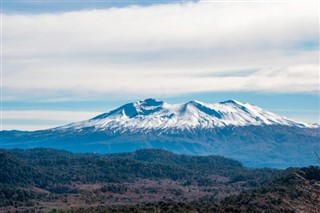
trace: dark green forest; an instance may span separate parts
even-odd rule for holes
[[[280,198],[275,198],[267,205],[260,207],[261,200],[255,202],[255,199],[269,193],[278,193],[278,189],[284,194],[295,197],[305,196],[303,192],[296,192],[295,187],[309,181],[316,183],[320,180],[320,172],[319,167],[310,167],[306,168],[281,170],[271,169],[253,169],[247,168],[237,161],[219,156],[196,156],[178,155],[167,151],[150,149],[139,150],[131,153],[111,154],[94,154],[90,153],[78,154],[60,150],[37,148],[38,149],[24,150],[17,149],[9,150],[0,150],[0,210],[15,210],[32,211],[38,207],[37,211],[48,210],[52,211],[89,212],[157,212],[157,208],[163,212],[186,212],[193,211],[200,212],[215,211],[244,212],[248,210],[254,212],[282,202]]]
[[[47,189],[56,185],[69,184],[72,182],[89,183],[106,182],[117,183],[126,181],[131,182],[141,178],[156,179],[163,178],[167,178],[175,180],[186,180],[200,182],[208,175],[219,175],[229,177],[231,182],[235,181],[251,179],[253,184],[260,184],[274,176],[282,173],[282,170],[268,169],[251,169],[245,168],[242,164],[237,161],[218,156],[193,156],[179,155],[161,150],[139,150],[133,153],[117,154],[75,154],[64,151],[49,149],[43,149],[21,150],[0,150],[1,175],[0,184],[6,186],[16,186],[14,187],[34,186]]]

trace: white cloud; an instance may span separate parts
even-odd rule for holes
[[[68,91],[81,97],[107,93],[158,95],[172,95],[182,93],[208,91],[233,91],[310,92],[318,91],[319,79],[318,50],[311,51],[304,50],[303,42],[317,42],[319,34],[319,15],[317,2],[227,3],[203,1],[199,3],[171,4],[140,7],[117,8],[52,14],[24,15],[3,15],[3,87],[14,92],[9,95],[4,94],[4,99],[10,99],[33,96],[32,91],[41,91],[49,95],[48,91]],[[236,75],[245,70],[257,70],[244,75]]]
[[[51,128],[55,127],[53,125],[49,125],[41,124],[37,125],[31,124],[24,124],[26,125],[20,124],[7,124],[3,125],[2,131],[3,130],[18,130],[25,131],[42,130]]]
[[[14,129],[25,130],[34,130],[50,128],[78,121],[86,120],[96,116],[97,115],[103,112],[87,111],[63,111],[41,110],[2,110],[2,116],[1,129],[10,130]]]
[[[50,120],[71,121],[71,122],[85,120],[93,117],[103,112],[89,111],[62,111],[42,110],[6,110],[2,111],[3,120],[10,119],[45,119]]]

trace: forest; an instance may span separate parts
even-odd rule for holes
[[[64,212],[202,212],[255,212],[264,210],[290,212],[295,211],[295,206],[304,208],[314,212],[320,209],[319,202],[320,182],[320,170],[318,166],[313,166],[305,168],[290,168],[285,170],[269,169],[254,169],[244,167],[240,162],[220,156],[191,156],[175,154],[164,150],[144,149],[129,153],[111,154],[75,153],[59,150],[39,148],[26,150],[19,149],[5,150],[0,150],[0,211],[8,212],[21,211],[31,212],[35,211]]]

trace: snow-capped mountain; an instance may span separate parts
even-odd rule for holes
[[[286,118],[264,110],[258,107],[248,103],[243,103],[233,100],[212,104],[203,103],[198,101],[191,101],[186,103],[173,105],[165,102],[153,99],[148,99],[127,104],[107,113],[102,114],[89,120],[75,123],[65,126],[59,128],[66,129],[72,128],[80,130],[89,127],[93,127],[98,131],[102,131],[106,129],[111,129],[115,130],[124,129],[134,131],[144,129],[161,129],[165,130],[173,128],[178,129],[189,129],[200,128],[207,129],[219,127],[234,126],[248,126],[252,125],[256,126],[267,125],[279,125],[294,126],[304,128],[313,128],[318,126],[300,122],[296,122]]]
[[[23,148],[46,147],[69,150],[75,152],[96,152],[103,153],[126,152],[144,148],[152,148],[165,149],[177,153],[193,155],[221,155],[241,161],[247,166],[258,167],[273,167],[282,168],[292,166],[304,166],[316,164],[317,159],[313,152],[320,153],[320,125],[313,125],[294,121],[267,111],[248,103],[243,103],[233,100],[212,104],[208,104],[197,101],[192,101],[181,104],[171,104],[153,99],[147,99],[137,102],[129,103],[109,112],[97,116],[89,120],[77,122],[55,128],[30,132],[16,131],[1,131],[1,148]]]

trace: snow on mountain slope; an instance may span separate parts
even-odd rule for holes
[[[153,99],[147,99],[127,104],[107,113],[102,114],[89,120],[74,123],[58,128],[62,130],[71,128],[79,130],[83,128],[92,127],[98,131],[106,129],[167,129],[172,128],[179,129],[202,128],[208,129],[209,128],[231,126],[248,126],[281,125],[305,128],[320,127],[317,125],[312,125],[300,122],[297,122],[264,110],[258,107],[248,103],[243,103],[233,100],[212,104],[203,103],[198,101],[192,101],[181,104],[169,104],[165,102]]]

